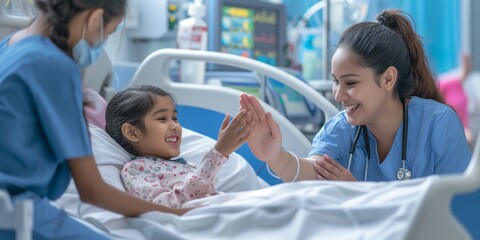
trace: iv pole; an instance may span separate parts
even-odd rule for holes
[[[329,46],[330,24],[330,0],[324,0],[325,2],[325,6],[323,10],[323,41],[322,46],[323,44],[322,59],[323,68],[322,75],[322,79],[325,80],[329,79],[330,71],[329,50]]]

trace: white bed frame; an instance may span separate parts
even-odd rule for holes
[[[9,194],[5,190],[0,189],[0,229],[13,230],[15,231],[15,238],[18,240],[26,240],[31,239],[31,233],[33,225],[33,205],[32,200],[24,200],[16,201],[14,205],[13,205]]]
[[[451,210],[452,200],[455,195],[465,194],[474,192],[480,190],[480,143],[477,138],[477,142],[469,165],[463,174],[446,175],[435,179],[425,202],[427,202],[420,211],[419,216],[414,223],[412,223],[413,228],[410,235],[407,239],[467,239],[471,238],[463,225],[456,219]],[[441,219],[444,224],[449,222],[451,223],[444,228],[435,221],[430,221],[433,219]],[[456,232],[447,226],[457,226]],[[472,214],[478,214],[478,212],[472,211]],[[473,210],[475,206],[470,206]],[[432,231],[432,229],[437,229],[437,231]],[[479,209],[477,206],[475,209]]]

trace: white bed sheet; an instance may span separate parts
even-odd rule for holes
[[[417,239],[423,238],[415,230],[416,225],[424,221],[435,221],[435,225],[442,226],[438,229],[425,229],[432,232],[432,239],[441,235],[444,239],[468,239],[465,235],[458,234],[457,226],[442,215],[447,209],[429,209],[427,215],[422,209],[429,202],[428,194],[432,186],[440,178],[434,176],[427,178],[398,182],[368,183],[325,182],[311,181],[283,184],[259,190],[224,194],[190,202],[189,206],[208,205],[191,211],[182,217],[156,212],[147,213],[137,218],[120,218],[104,221],[100,226],[114,238],[143,239],[272,239]],[[98,216],[89,215],[83,219],[94,224],[98,221]]]
[[[139,219],[130,219],[132,226],[144,230],[149,229],[147,238],[152,239],[160,237],[152,230],[156,228],[166,228],[187,239],[360,239],[406,239],[408,225],[413,222],[414,214],[419,207],[426,188],[428,188],[429,182],[400,184],[382,183],[363,183],[347,184],[343,182],[328,182],[308,181],[281,185],[262,190],[242,193],[234,193],[214,198],[204,199],[195,203],[209,204],[209,207],[200,208],[181,218],[173,217],[168,217],[164,214],[152,213],[145,214]],[[416,196],[415,200],[406,196]],[[150,224],[155,227],[146,227]]]

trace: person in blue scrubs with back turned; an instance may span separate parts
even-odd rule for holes
[[[21,199],[32,199],[34,203],[34,227],[32,235],[34,239],[102,239],[107,238],[74,220],[63,211],[51,205],[50,201],[59,197],[66,189],[72,175],[82,201],[128,216],[136,216],[148,211],[159,211],[181,215],[190,209],[172,209],[130,196],[105,183],[98,172],[92,153],[87,127],[83,113],[81,69],[92,63],[102,53],[105,40],[116,28],[125,14],[126,0],[35,0],[40,15],[26,28],[12,34],[0,42],[0,134],[0,189],[7,190],[15,202]],[[14,239],[14,231],[0,230],[0,239]]]
[[[423,177],[435,174],[460,173],[465,170],[472,156],[459,118],[452,108],[444,104],[428,65],[421,41],[409,21],[402,12],[395,10],[386,10],[379,14],[376,22],[364,22],[353,25],[344,32],[332,60],[333,92],[337,101],[342,103],[346,109],[327,121],[314,139],[309,157],[301,159],[281,148],[281,132],[269,113],[265,113],[255,96],[242,95],[240,100],[242,108],[249,109],[256,122],[252,132],[256,132],[247,143],[256,157],[266,162],[271,169],[285,181],[314,179],[331,180],[389,181]]]

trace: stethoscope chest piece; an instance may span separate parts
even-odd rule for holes
[[[400,180],[411,179],[412,175],[411,171],[409,169],[401,168],[399,169],[398,170],[396,174],[397,179]]]

